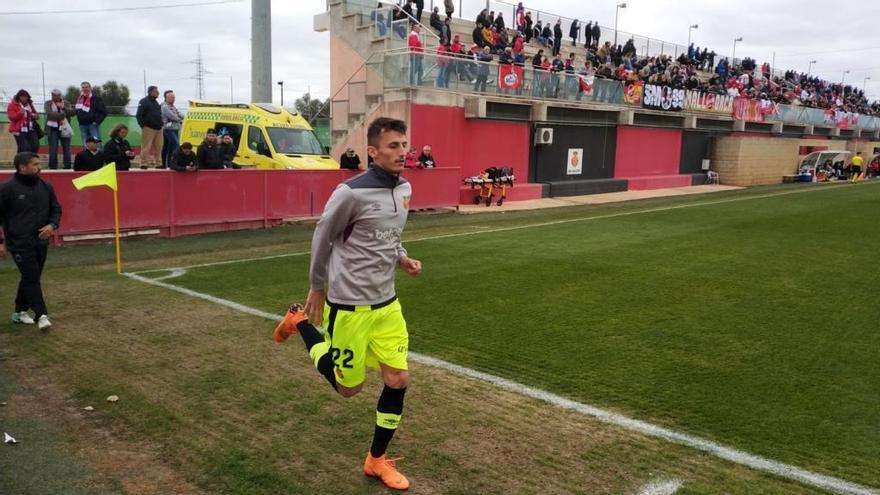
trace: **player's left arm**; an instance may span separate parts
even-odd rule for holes
[[[401,269],[409,275],[413,277],[419,276],[422,270],[422,263],[418,260],[410,258],[406,250],[398,240],[397,253],[398,251],[398,264]]]

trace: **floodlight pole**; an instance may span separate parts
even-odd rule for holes
[[[622,8],[626,8],[626,4],[625,2],[616,5],[615,17],[614,40],[614,45],[616,48],[618,41],[618,20],[619,10]]]

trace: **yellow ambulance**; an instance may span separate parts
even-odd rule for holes
[[[195,148],[202,143],[209,128],[220,134],[230,134],[237,149],[234,163],[244,166],[254,166],[259,169],[302,169],[309,170],[340,169],[339,164],[327,154],[329,150],[322,146],[308,122],[302,116],[275,105],[262,103],[246,104],[228,104],[200,101],[191,101],[181,129],[180,142],[190,142]]]

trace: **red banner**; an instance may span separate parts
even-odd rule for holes
[[[627,104],[636,105],[641,105],[642,99],[644,92],[644,81],[636,81],[625,83],[624,100]]]
[[[594,76],[588,75],[579,74],[578,77],[581,92],[586,95],[593,95],[594,80],[595,80]]]
[[[500,66],[499,71],[499,80],[498,85],[500,89],[518,89],[523,87],[523,70],[521,66],[510,64],[505,64]]]
[[[733,119],[761,123],[765,121],[765,116],[777,113],[778,109],[776,104],[769,100],[757,100],[745,98],[736,98],[733,105]]]

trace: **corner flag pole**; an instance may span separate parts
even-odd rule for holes
[[[74,186],[78,191],[90,187],[107,186],[113,190],[114,215],[115,233],[116,267],[116,273],[121,274],[120,226],[119,217],[118,197],[117,192],[118,186],[115,162],[112,162],[99,169],[72,180]]]
[[[121,274],[121,258],[120,241],[119,222],[118,199],[117,191],[114,187],[113,191],[114,209],[115,233],[115,239],[116,261],[116,270],[117,274]]]

